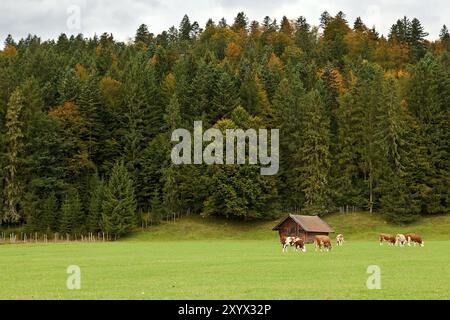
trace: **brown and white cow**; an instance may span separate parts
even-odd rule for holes
[[[344,238],[343,234],[338,234],[336,238],[336,242],[337,246],[342,246],[344,242]]]
[[[294,243],[294,244],[296,251],[306,252],[306,247],[304,241],[300,238],[297,237]]]
[[[287,237],[283,236],[279,238],[282,246],[282,252],[287,252],[287,248],[290,246],[294,246],[295,242],[297,238],[298,237]]]
[[[316,252],[319,248],[321,252],[323,247],[326,251],[330,251],[332,247],[330,238],[328,236],[320,235],[316,235],[314,241],[315,248]]]
[[[415,247],[417,243],[418,244],[422,247],[424,246],[424,242],[421,236],[417,234],[411,233],[407,233],[409,234],[405,234],[406,239],[409,247],[410,246],[412,241]]]
[[[381,233],[379,236],[379,242],[381,246],[385,240],[390,245],[394,245],[396,241],[396,239],[393,235],[389,234],[387,234]]]
[[[407,242],[405,235],[401,234],[397,234],[395,238],[395,245],[397,246],[404,247],[404,246]]]

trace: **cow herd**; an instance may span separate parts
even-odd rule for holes
[[[287,252],[288,247],[294,247],[295,251],[302,252],[306,252],[306,248],[304,240],[302,238],[295,236],[280,236],[280,240],[282,247],[282,252]],[[314,244],[316,252],[318,250],[323,251],[321,250],[329,251],[332,249],[331,240],[329,236],[321,235],[316,235],[314,239]],[[336,242],[337,246],[342,246],[344,243],[344,236],[340,233],[336,238]]]
[[[379,236],[379,242],[381,246],[383,242],[387,242],[389,246],[390,245],[403,247],[407,244],[410,247],[412,242],[414,246],[416,246],[416,244],[420,245],[422,247],[424,246],[424,242],[421,236],[417,234],[413,233],[403,234],[397,234],[395,237],[394,235],[381,233]]]
[[[390,245],[403,247],[406,245],[411,246],[412,243],[415,247],[417,243],[422,247],[424,246],[424,242],[421,236],[417,234],[413,233],[403,234],[397,234],[396,236],[389,234],[381,233],[379,236],[379,242],[381,246],[385,241]],[[302,238],[295,236],[280,236],[280,240],[282,247],[282,252],[287,252],[288,247],[294,247],[294,250],[298,252],[306,252],[305,242]],[[314,238],[314,243],[315,251],[320,250],[320,251],[324,250],[328,252],[332,249],[331,240],[329,236],[323,235],[316,235]],[[341,247],[344,243],[344,237],[342,234],[338,234],[336,238],[336,245]]]

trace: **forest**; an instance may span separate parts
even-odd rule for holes
[[[30,232],[72,234],[101,231],[122,236],[139,226],[186,214],[210,215],[243,220],[272,219],[287,211],[322,216],[336,211],[365,210],[382,214],[391,222],[405,225],[425,215],[450,213],[450,33],[444,24],[438,39],[428,41],[426,29],[417,18],[402,17],[394,23],[388,35],[384,36],[358,18],[351,23],[341,11],[335,17],[324,11],[315,25],[302,17],[276,20],[266,16],[262,22],[250,21],[242,11],[230,22],[209,20],[203,28],[185,15],[180,24],[156,35],[144,24],[139,26],[133,39],[126,42],[117,41],[108,33],[88,38],[63,34],[56,39],[43,41],[35,34],[19,40],[8,36],[0,53],[0,212],[2,225],[23,227]],[[202,121],[205,127],[226,128],[276,128],[280,130],[280,167],[276,176],[262,176],[257,165],[175,165],[170,161],[171,133],[175,128],[192,128],[193,121]]]

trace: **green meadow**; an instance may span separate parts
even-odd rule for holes
[[[291,249],[286,253],[282,254],[276,232],[270,231],[275,221],[259,223],[240,223],[217,219],[204,219],[197,217],[187,217],[175,222],[168,222],[145,231],[137,231],[131,236],[116,242],[9,244],[0,245],[0,299],[450,299],[450,216],[440,216],[427,218],[407,227],[400,227],[387,224],[379,217],[370,216],[366,213],[332,215],[326,219],[337,232],[344,233],[347,241],[343,247],[334,246],[331,252],[315,252],[312,245],[307,245],[307,253],[298,253]],[[425,246],[401,248],[377,244],[377,232],[420,232],[425,240]],[[68,290],[66,283],[68,277],[67,270],[68,265],[78,265],[81,271],[81,290]],[[366,282],[369,276],[366,269],[372,265],[379,266],[381,273],[381,289],[367,289]]]

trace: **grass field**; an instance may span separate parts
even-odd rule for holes
[[[403,232],[402,228],[386,225],[381,221],[372,226],[366,214],[355,214],[351,216],[333,215],[328,221],[339,232],[348,233],[345,247],[335,248],[329,253],[317,252],[309,244],[306,253],[289,252],[282,255],[276,232],[269,231],[274,222],[252,224],[232,223],[221,220],[206,221],[200,218],[190,218],[152,228],[149,232],[138,232],[123,240],[111,243],[73,243],[0,245],[0,299],[7,299],[450,299],[450,256],[449,217],[445,216],[429,218],[406,229],[423,233],[426,247],[397,247],[379,246],[375,239],[379,228],[387,232],[394,229]],[[67,275],[66,270],[69,265],[78,265],[81,269],[81,290],[68,290],[66,286]],[[381,270],[381,290],[367,290],[366,282],[369,276],[366,272],[368,265],[378,265]],[[359,221],[359,227],[351,225],[349,220]],[[183,241],[173,241],[176,236]],[[203,232],[197,231],[200,225]]]

